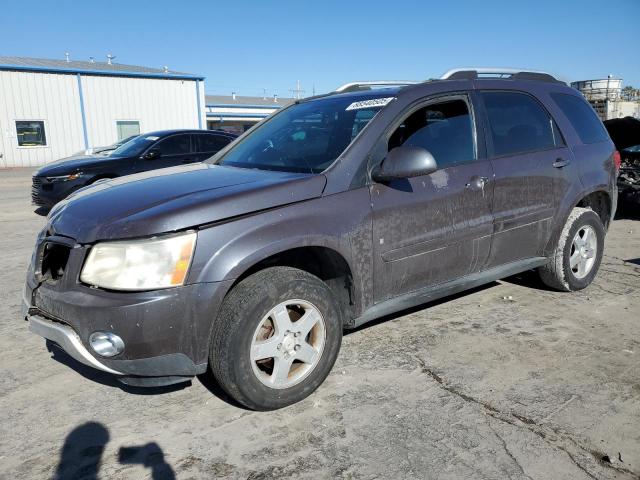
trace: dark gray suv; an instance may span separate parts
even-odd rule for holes
[[[325,380],[338,356],[343,329],[354,328],[376,318],[526,270],[537,268],[545,284],[565,292],[584,288],[592,282],[602,259],[605,233],[616,209],[616,150],[599,119],[580,94],[546,73],[514,71],[454,70],[441,79],[412,84],[405,82],[369,82],[347,85],[330,94],[298,101],[256,126],[205,163],[168,168],[110,180],[82,189],[55,206],[37,240],[24,291],[24,315],[31,329],[83,363],[118,376],[121,381],[133,385],[164,385],[184,381],[209,369],[228,394],[251,409],[277,409],[305,398]]]

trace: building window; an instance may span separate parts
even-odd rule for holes
[[[46,139],[44,121],[16,121],[16,127],[18,143],[18,146],[22,146],[26,147],[33,146],[46,146]]]
[[[140,125],[139,121],[116,121],[118,141],[125,139],[129,137],[139,135],[140,133]]]

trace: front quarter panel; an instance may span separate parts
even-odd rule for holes
[[[262,212],[199,230],[196,250],[188,280],[189,283],[214,282],[238,278],[252,266],[271,256],[291,249],[303,247],[325,247],[333,250],[342,256],[350,267],[353,276],[356,310],[369,301],[372,288],[371,271],[371,220],[369,195],[366,187],[326,196]],[[357,245],[358,253],[354,260],[352,245]]]

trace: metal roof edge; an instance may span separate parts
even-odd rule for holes
[[[252,113],[244,113],[238,112],[228,113],[210,112],[206,112],[206,117],[217,118],[225,117],[232,118],[265,118],[269,116],[269,114],[265,112],[264,114]]]
[[[128,71],[111,71],[65,68],[28,66],[5,64],[0,64],[0,70],[11,71],[23,71],[43,73],[79,74],[98,76],[129,77],[185,80],[200,81],[204,81],[206,77],[188,74],[156,73]]]
[[[274,109],[272,108],[278,109],[283,107],[283,104],[264,105],[242,104],[243,103],[233,104],[222,104],[206,103],[205,106],[215,108],[244,108],[267,109]]]

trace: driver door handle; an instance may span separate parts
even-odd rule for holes
[[[473,176],[470,180],[465,186],[467,189],[478,190],[484,189],[484,186],[488,183],[489,179],[488,177],[480,176]]]
[[[566,166],[570,163],[570,160],[559,157],[553,162],[552,166],[555,168],[562,168]]]

